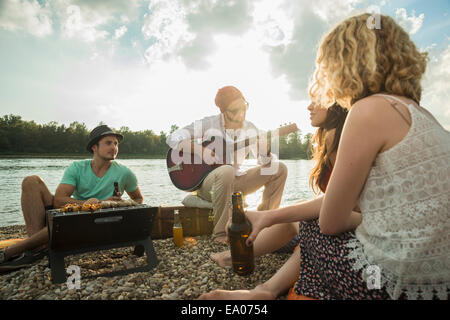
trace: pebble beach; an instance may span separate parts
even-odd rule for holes
[[[0,300],[194,300],[204,293],[216,289],[234,290],[239,289],[251,289],[269,279],[284,263],[290,256],[286,253],[273,253],[255,259],[256,269],[251,275],[244,277],[234,274],[231,268],[222,268],[210,259],[210,254],[226,250],[229,246],[211,241],[209,236],[187,237],[183,247],[177,248],[173,243],[173,238],[157,240],[152,240],[159,262],[156,267],[146,272],[138,272],[120,276],[108,277],[97,275],[135,267],[143,266],[147,263],[145,255],[141,257],[134,255],[132,247],[98,251],[70,256],[65,258],[65,267],[72,265],[79,266],[81,273],[79,288],[69,288],[68,283],[53,284],[47,256],[30,266],[14,271],[6,273],[0,273]],[[15,225],[0,228],[0,240],[26,237],[25,226]]]

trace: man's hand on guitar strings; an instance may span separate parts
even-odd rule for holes
[[[203,148],[203,160],[206,164],[211,165],[217,164],[221,162],[215,153],[214,150],[211,149],[206,147],[207,148]]]

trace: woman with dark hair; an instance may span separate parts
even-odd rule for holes
[[[310,176],[310,185],[315,193],[324,192],[332,171],[335,160],[342,130],[348,111],[340,106],[340,105],[336,103],[327,109],[326,118],[321,124],[319,119],[311,119],[312,126],[318,126],[318,129],[313,137],[313,144],[317,146],[313,148],[313,158],[316,162]],[[308,108],[312,113],[314,109],[314,104],[311,104]]]

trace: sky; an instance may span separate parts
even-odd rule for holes
[[[313,71],[316,54],[321,37],[335,25],[347,17],[363,12],[380,13],[390,15],[409,32],[412,39],[421,50],[429,53],[430,60],[422,83],[424,87],[422,105],[432,112],[446,129],[450,130],[450,20],[449,15],[450,1],[446,0],[376,0],[314,0],[104,0],[0,0],[0,117],[9,114],[19,115],[25,120],[43,124],[53,121],[67,125],[75,121],[85,123],[89,130],[102,122],[116,129],[127,126],[131,131],[152,130],[156,133],[169,132],[172,125],[182,127],[198,119],[219,113],[214,101],[217,90],[227,84],[240,88],[250,105],[246,118],[263,130],[274,129],[283,124],[295,122],[304,134],[315,130],[309,125],[308,88]]]

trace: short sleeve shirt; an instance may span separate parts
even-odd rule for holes
[[[118,182],[119,186],[119,191],[123,194],[124,190],[128,192],[132,192],[136,190],[138,186],[137,178],[133,172],[127,167],[113,160],[110,167],[106,173],[102,178],[97,177],[92,170],[91,165],[91,160],[83,160],[79,161],[74,161],[65,171],[60,184],[68,184],[75,187],[73,197],[78,200],[86,200],[90,198],[96,198],[100,200],[106,199],[112,196],[114,189],[114,182]]]

